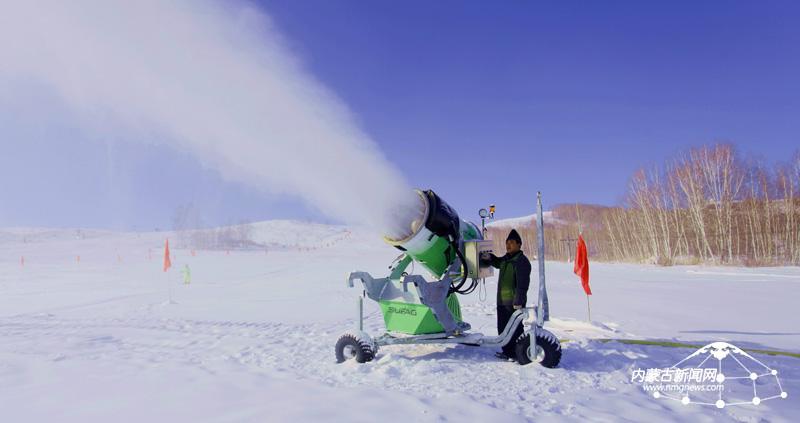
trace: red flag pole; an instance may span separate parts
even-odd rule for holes
[[[169,276],[167,273],[168,269],[172,266],[170,255],[169,245],[168,238],[166,238],[165,243],[164,253],[163,270],[165,277],[168,286],[169,300],[168,304],[174,304],[173,298],[172,287]]]
[[[166,272],[171,266],[171,262],[169,246],[168,237],[165,241],[164,255],[163,266],[163,271]]]
[[[578,204],[577,201],[575,205],[576,209],[576,214],[578,222],[579,228],[579,238],[582,238],[582,223]],[[591,322],[590,296],[588,292],[585,292],[586,297],[587,301],[587,322]],[[586,265],[588,266],[588,250],[586,253],[587,257],[586,259],[587,263]],[[588,286],[588,279],[586,282]],[[577,258],[577,252],[576,254],[576,260]]]
[[[590,301],[590,297],[587,293],[586,297],[587,301],[587,305],[588,321],[591,322],[591,316]]]

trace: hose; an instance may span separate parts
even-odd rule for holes
[[[479,288],[480,288],[478,292],[479,296],[479,300],[481,303],[485,302],[487,298],[487,294],[485,282],[485,279],[482,279],[480,283]]]
[[[455,286],[451,286],[449,290],[449,294],[456,293],[463,295],[469,294],[474,291],[477,286],[476,280],[473,279],[473,281],[471,285],[465,289],[461,290],[468,278],[468,273],[466,261],[457,245],[453,240],[449,243],[454,250],[457,256],[461,263],[462,271],[462,278],[460,282]]]

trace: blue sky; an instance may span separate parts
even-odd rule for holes
[[[701,2],[468,2],[310,1],[260,1],[304,66],[348,106],[364,129],[414,186],[434,188],[465,217],[474,218],[479,207],[496,202],[500,218],[532,213],[537,189],[543,191],[547,206],[572,201],[614,205],[622,198],[628,178],[638,167],[659,162],[688,147],[722,140],[771,162],[784,160],[800,147],[800,25],[800,4],[792,2],[705,1]],[[168,226],[177,205],[194,201],[209,224],[241,220],[291,217],[328,221],[322,214],[287,196],[273,196],[224,180],[186,153],[158,144],[142,144],[84,133],[63,110],[53,110],[58,119],[20,125],[28,109],[59,108],[46,92],[32,91],[16,102],[0,104],[0,125],[6,126],[0,160],[0,225],[89,226],[145,229]],[[65,141],[54,147],[54,137]]]

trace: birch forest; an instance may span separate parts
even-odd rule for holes
[[[776,165],[769,166],[754,158],[741,155],[730,144],[718,144],[695,148],[682,152],[663,164],[638,170],[631,178],[622,204],[612,207],[581,204],[555,206],[545,220],[545,247],[548,259],[570,260],[574,254],[575,239],[581,232],[588,245],[590,256],[594,260],[628,262],[646,262],[664,265],[681,264],[726,264],[752,266],[785,265],[800,265],[800,152]],[[532,220],[518,228],[524,239],[523,249],[537,256],[535,224]],[[489,238],[495,240],[495,250],[504,251],[504,240],[509,228],[499,224],[487,227]]]

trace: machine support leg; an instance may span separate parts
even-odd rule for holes
[[[363,331],[363,298],[364,297],[360,296],[357,299],[357,328],[360,332]]]
[[[537,325],[542,326],[545,321],[549,321],[549,304],[545,281],[545,247],[544,226],[542,206],[541,196],[541,192],[537,192],[537,230],[538,244],[537,259],[539,270],[539,289],[538,304]]]

